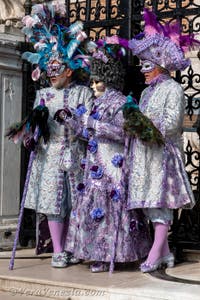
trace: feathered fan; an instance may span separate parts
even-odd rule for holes
[[[34,108],[29,115],[29,116],[20,122],[13,124],[8,128],[6,133],[5,136],[13,140],[15,144],[16,143],[24,141],[24,144],[26,148],[30,150],[34,150],[35,146],[42,136],[45,144],[46,143],[48,142],[50,133],[49,132],[49,128],[47,122],[49,114],[48,108],[42,104]],[[38,135],[36,140],[35,141],[34,133],[37,126],[38,128]],[[26,137],[28,137],[27,141]]]
[[[124,129],[128,136],[132,137],[136,137],[143,141],[148,143],[151,144],[156,144],[160,146],[164,144],[164,140],[162,135],[158,129],[155,126],[151,120],[140,111],[138,106],[131,95],[127,95],[127,102],[119,109],[121,110],[122,109],[125,120],[124,125]]]

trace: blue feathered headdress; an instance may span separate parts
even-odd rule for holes
[[[62,64],[67,64],[71,69],[88,68],[89,66],[89,60],[83,47],[82,43],[87,37],[86,33],[83,30],[83,24],[79,20],[67,28],[64,24],[65,16],[65,4],[47,4],[39,4],[32,7],[31,15],[25,16],[22,20],[24,25],[22,32],[26,35],[28,40],[32,43],[36,52],[25,52],[22,56],[22,58],[30,62],[35,68],[32,74],[33,80],[38,80],[42,72],[47,70],[48,64],[55,60]]]

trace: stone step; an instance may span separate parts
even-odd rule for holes
[[[146,300],[200,300],[200,295],[200,262],[191,262],[178,265],[172,269],[168,269],[165,275],[165,271],[149,274],[143,274],[139,271],[137,263],[127,265],[123,267],[117,267],[113,274],[105,273],[94,274],[90,272],[88,263],[72,266],[62,269],[55,269],[50,266],[51,259],[48,255],[41,257],[37,257],[30,251],[17,251],[17,257],[15,263],[14,270],[10,271],[8,268],[9,262],[8,257],[10,253],[0,253],[0,291],[6,294],[7,299],[12,299],[17,300],[19,299],[25,300],[28,296],[30,300],[63,299],[67,300]]]
[[[188,249],[184,249],[183,252],[183,257],[184,259],[189,261],[193,261],[195,260],[200,261],[200,250],[194,250]]]

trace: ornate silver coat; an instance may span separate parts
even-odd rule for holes
[[[67,107],[76,109],[79,104],[84,104],[89,111],[92,104],[92,93],[90,89],[86,87],[78,85],[73,85],[67,89],[56,90],[53,88],[47,88],[38,90],[34,106],[37,106],[40,102],[40,98],[44,99],[45,103],[49,110],[49,116],[48,123],[50,130],[50,140],[47,145],[41,144],[38,146],[36,158],[33,163],[25,204],[25,207],[33,209],[38,213],[59,215],[61,211],[62,200],[66,195],[62,194],[70,189],[71,198],[75,197],[75,188],[76,182],[79,182],[82,175],[82,170],[75,165],[74,164],[67,174],[69,184],[68,189],[64,188],[66,181],[64,175],[63,177],[64,172],[60,167],[61,149],[64,145],[64,154],[70,156],[70,151],[67,151],[69,147],[73,146],[73,151],[74,149],[77,161],[79,156],[83,157],[84,147],[81,141],[74,141],[74,145],[69,145],[69,138],[66,138],[65,133],[65,126],[58,123],[53,118],[56,111],[64,107],[64,94],[67,90],[67,96],[66,103]],[[65,159],[69,159],[66,156]]]
[[[183,157],[182,144],[182,124],[184,115],[185,101],[182,86],[168,76],[161,77],[143,91],[140,103],[140,108],[143,113],[152,120],[155,126],[160,130],[164,137],[165,141],[165,145],[160,147],[156,146],[150,146],[137,139],[132,139],[131,144],[129,162],[130,169],[129,176],[128,201],[128,209],[151,207],[158,207],[177,208],[185,206],[192,207],[194,204],[194,198],[185,169]]]

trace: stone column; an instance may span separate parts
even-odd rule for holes
[[[16,228],[19,210],[20,200],[20,155],[21,151],[20,146],[15,145],[14,143],[5,138],[5,130],[13,123],[21,120],[22,102],[22,67],[21,54],[16,49],[20,39],[23,40],[23,36],[13,34],[13,28],[11,34],[7,33],[8,28],[4,25],[0,25],[0,30],[0,249],[10,248],[13,244],[14,235]]]

